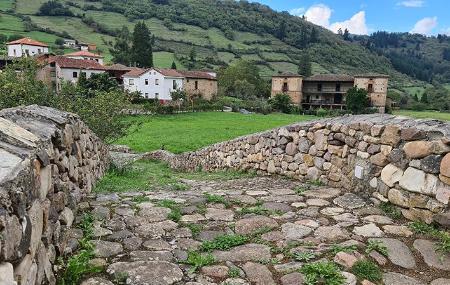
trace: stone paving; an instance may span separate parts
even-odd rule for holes
[[[450,255],[442,256],[435,252],[434,241],[413,233],[406,225],[406,220],[394,220],[386,216],[372,201],[341,190],[322,186],[313,186],[286,179],[269,177],[261,177],[224,181],[182,181],[190,187],[185,191],[154,191],[141,193],[100,194],[91,196],[89,201],[79,204],[82,213],[90,212],[98,219],[94,224],[95,256],[91,264],[105,266],[105,271],[83,281],[83,285],[140,284],[158,285],[173,284],[199,285],[204,284],[240,285],[249,284],[266,285],[277,284],[290,285],[305,284],[304,276],[298,270],[306,263],[295,258],[303,253],[314,253],[307,263],[328,260],[338,263],[348,284],[374,284],[364,280],[358,280],[351,272],[352,265],[358,260],[367,259],[379,264],[383,271],[383,283],[389,285],[450,284]],[[226,250],[212,250],[213,263],[194,272],[192,266],[185,263],[189,251],[197,251],[205,241],[211,241],[220,236],[233,234],[251,236],[245,243]],[[365,252],[369,241],[381,241],[387,249],[387,257],[378,251]],[[169,200],[178,204],[181,215],[157,202]],[[207,198],[205,193],[221,196],[225,199]],[[80,230],[73,229],[74,237],[80,237]],[[354,250],[338,251],[352,245]],[[68,245],[76,248],[76,241]]]

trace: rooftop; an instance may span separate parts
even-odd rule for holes
[[[363,74],[359,74],[355,75],[355,77],[372,78],[389,78],[389,75],[374,73],[367,73]]]
[[[30,38],[26,37],[26,38],[19,39],[14,41],[8,42],[7,45],[10,45],[21,44],[35,46],[48,47],[48,45],[38,41],[34,40]]]
[[[348,82],[352,82],[354,81],[354,77],[344,74],[319,74],[315,75],[305,78],[304,81],[337,81]]]
[[[208,72],[202,71],[177,71],[185,77],[188,78],[196,78],[203,79],[216,80],[216,77],[212,75]]]
[[[76,59],[65,57],[67,56],[56,56],[51,58],[50,58],[48,62],[51,63],[55,62],[59,67],[64,68],[86,69],[87,70],[107,70],[104,66],[93,60]]]
[[[130,71],[134,68],[132,67],[128,67],[122,64],[112,64],[114,65],[106,66],[105,66],[108,70],[117,71]]]
[[[303,77],[303,76],[296,73],[288,72],[284,72],[276,75],[273,75],[273,77]]]
[[[66,54],[63,56],[74,57],[87,57],[98,58],[102,58],[104,57],[98,54],[92,53],[88,51],[77,51],[72,53]]]

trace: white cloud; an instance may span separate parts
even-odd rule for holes
[[[350,33],[354,34],[363,35],[367,35],[368,33],[368,28],[366,24],[365,15],[365,11],[360,11],[348,20],[341,22],[337,22],[332,24],[329,28],[331,30],[336,33],[339,29],[343,30],[348,29]]]
[[[397,5],[409,8],[418,8],[423,7],[425,2],[421,0],[408,0],[406,1],[398,2]]]
[[[352,16],[350,19],[341,22],[337,22],[330,24],[330,20],[333,10],[327,6],[323,4],[318,4],[310,7],[305,13],[306,20],[310,22],[328,29],[336,33],[340,28],[343,30],[348,29],[350,33],[355,34],[368,34],[368,28],[366,24],[365,11],[361,11]]]
[[[322,26],[326,28],[328,28],[329,24],[330,16],[331,18],[332,11],[329,7],[323,4],[317,4],[319,5],[314,5],[309,8],[306,12],[305,15],[307,20],[317,25]]]
[[[304,15],[304,12],[307,10],[303,7],[299,7],[301,8],[297,8],[290,10],[290,14],[295,16],[299,16],[299,17]]]
[[[414,26],[410,33],[414,33],[426,35],[429,35],[433,29],[437,26],[437,17],[427,17],[418,21]]]
[[[442,32],[446,35],[449,36],[450,36],[450,27],[446,29]]]

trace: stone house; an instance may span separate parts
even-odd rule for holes
[[[376,107],[380,113],[384,113],[386,102],[389,76],[380,74],[365,74],[352,76],[341,74],[320,74],[305,78],[301,75],[290,73],[272,76],[272,97],[280,93],[287,93],[295,104],[299,104],[305,109],[323,108],[332,109],[345,109],[346,105],[346,94],[349,89],[355,86],[359,88],[365,89],[368,93],[372,107]]]
[[[196,95],[201,97],[206,100],[210,100],[214,98],[217,94],[218,90],[218,86],[216,77],[216,73],[212,72],[196,71],[183,71],[179,71],[184,77],[183,84],[183,90],[190,96],[194,96]]]
[[[20,57],[27,57],[39,55],[44,54],[48,54],[49,50],[48,45],[30,38],[23,38],[18,40],[12,41],[7,43],[7,53],[9,57],[19,58]]]
[[[171,69],[164,69],[152,68],[146,69],[138,68],[134,68],[123,75],[123,85],[125,90],[131,92],[139,92],[144,99],[159,99],[162,103],[172,100],[171,93],[176,90],[181,90],[183,87],[184,76],[175,70]]]

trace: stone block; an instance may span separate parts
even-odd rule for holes
[[[423,158],[427,156],[432,154],[433,152],[432,148],[433,144],[432,142],[424,141],[413,141],[415,142],[410,142],[406,143],[403,149],[407,157],[411,159]]]
[[[381,173],[381,179],[384,183],[390,187],[393,187],[395,183],[399,182],[403,175],[403,170],[397,167],[392,164],[388,164],[388,165],[384,167]]]
[[[440,167],[440,174],[447,177],[450,177],[450,153],[449,153],[445,155],[441,162]]]
[[[403,188],[410,191],[430,195],[435,195],[437,188],[438,180],[436,176],[430,174],[426,174],[426,173],[420,170],[410,167],[404,172],[402,177],[399,182],[399,185]]]
[[[400,142],[400,128],[397,126],[393,125],[390,125],[386,126],[382,135],[381,136],[381,143],[384,144],[388,145],[395,146]]]

